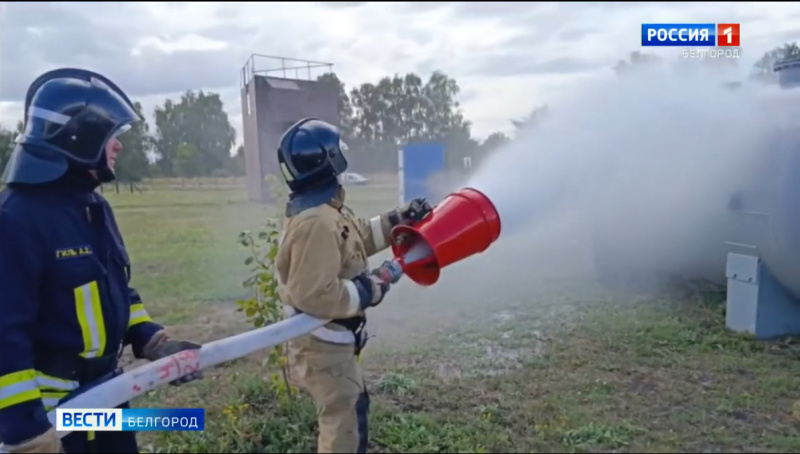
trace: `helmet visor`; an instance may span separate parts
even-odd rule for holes
[[[112,138],[118,138],[125,133],[131,130],[132,126],[132,124],[128,123],[129,124],[124,124],[119,127],[116,131],[112,133]]]
[[[129,130],[133,122],[142,118],[127,99],[98,78],[90,78],[91,89],[85,108],[73,116],[33,106],[29,109],[26,135],[32,134],[43,138],[60,149],[70,160],[87,165],[97,164],[102,158],[108,141]]]
[[[347,145],[343,140],[339,139],[339,152],[334,154],[333,156],[329,156],[330,162],[333,168],[336,175],[341,175],[348,168],[348,164],[344,154],[350,149]]]

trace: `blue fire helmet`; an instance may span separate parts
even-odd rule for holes
[[[338,128],[326,122],[313,118],[306,118],[299,121],[287,129],[280,140],[278,150],[278,160],[282,174],[291,191],[295,193],[300,193],[322,187],[336,186],[337,177],[347,169],[348,163],[343,153],[348,149],[341,139]]]
[[[7,183],[41,184],[60,178],[70,168],[98,170],[102,181],[110,181],[114,176],[107,166],[105,147],[110,139],[128,130],[134,122],[142,120],[131,101],[119,87],[102,75],[86,70],[70,68],[62,68],[45,73],[35,80],[28,89],[25,102],[25,125],[2,178]]]

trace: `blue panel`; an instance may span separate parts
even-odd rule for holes
[[[753,334],[757,339],[772,340],[783,337],[800,335],[800,305],[775,279],[769,269],[757,257],[731,253],[728,257],[727,272],[728,278],[726,312],[726,326],[731,330]]]
[[[414,198],[425,197],[433,204],[439,201],[433,199],[433,195],[428,186],[431,177],[438,173],[445,171],[445,148],[443,143],[418,143],[406,145],[403,149],[403,167],[404,203]]]
[[[800,302],[790,296],[762,263],[759,268],[758,305],[755,336],[760,339],[771,340],[787,336],[800,336]]]
[[[771,213],[771,228],[765,244],[761,246],[762,254],[767,266],[778,281],[790,291],[796,298],[800,299],[800,236],[800,189],[800,148],[797,144],[800,136],[800,131],[788,131],[783,139],[786,159],[777,187],[777,191]]]

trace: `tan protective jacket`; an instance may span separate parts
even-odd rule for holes
[[[283,303],[315,317],[327,319],[339,319],[352,317],[361,314],[358,292],[351,279],[368,270],[368,258],[388,247],[390,226],[387,213],[368,220],[356,217],[346,206],[339,210],[329,204],[324,204],[304,211],[292,217],[284,219],[282,240],[275,262],[279,280],[279,295]]]

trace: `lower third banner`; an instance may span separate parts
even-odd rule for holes
[[[56,431],[63,431],[200,431],[204,430],[204,424],[205,410],[201,408],[175,409],[142,408],[126,409],[59,409],[57,411]]]

